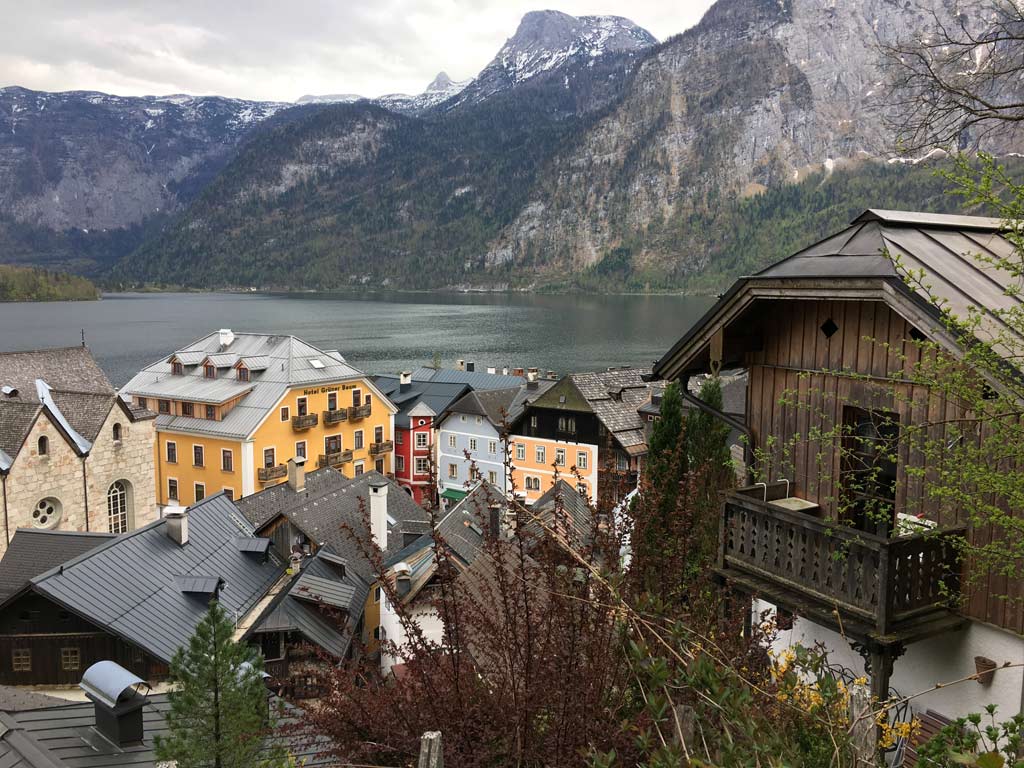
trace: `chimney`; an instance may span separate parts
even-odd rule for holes
[[[515,367],[512,372],[512,375],[520,377],[524,376],[525,371],[524,370],[524,369],[520,367]]]
[[[373,480],[369,483],[370,501],[370,516],[371,536],[378,547],[382,550],[386,550],[388,545],[387,495],[389,488],[388,482],[382,478]]]
[[[487,373],[491,375],[495,375],[497,371],[496,367],[488,367],[487,369]]]
[[[189,536],[188,523],[188,509],[179,507],[171,507],[166,510],[164,515],[165,523],[165,530],[168,537],[181,547],[188,543]]]
[[[497,500],[490,500],[488,507],[488,525],[487,530],[489,538],[496,539],[500,537],[501,531],[501,503]]]
[[[528,391],[535,391],[539,389],[539,384],[536,379],[531,379],[527,381],[526,387]]]
[[[455,366],[456,370],[461,371],[465,371],[465,361],[462,359],[457,359]]]
[[[556,380],[557,376],[556,372],[552,370],[548,370],[547,373],[547,379],[550,380]]]
[[[148,683],[112,661],[106,660],[95,663],[85,671],[80,686],[89,700],[94,703],[95,730],[110,742],[119,747],[141,743],[144,739],[143,709],[147,698],[138,691],[141,686],[150,687]]]
[[[411,590],[411,567],[404,561],[395,565],[393,569],[395,576],[395,585],[397,596],[401,598],[408,594]]]
[[[399,376],[400,382],[400,392],[406,392],[412,387],[412,373],[409,371],[402,371]]]
[[[288,461],[287,468],[287,484],[293,491],[298,492],[305,490],[305,471],[304,466],[306,458],[297,456]]]
[[[219,342],[222,350],[228,348],[234,341],[235,337],[231,329],[219,329]]]
[[[475,372],[475,362],[471,361],[466,361],[465,368],[466,372]]]
[[[509,367],[507,366],[503,366],[502,369],[502,375],[509,375]]]
[[[536,368],[532,368],[527,371],[526,377],[528,382],[537,382],[537,374],[538,372]]]

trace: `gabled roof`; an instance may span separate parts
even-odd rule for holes
[[[251,333],[236,333],[229,347],[222,349],[219,332],[213,332],[148,366],[133,377],[120,391],[124,394],[160,399],[173,399],[215,404],[238,400],[237,404],[219,421],[168,414],[157,416],[157,428],[187,433],[208,434],[240,439],[249,436],[275,407],[286,391],[297,386],[316,385],[361,379],[370,387],[374,386],[364,373],[345,362],[340,354],[320,349],[294,336]],[[217,379],[206,379],[200,363],[209,358],[218,368]],[[233,365],[242,360],[251,373],[247,382],[238,381]],[[183,375],[172,375],[171,359],[180,360],[185,366]],[[391,403],[377,390],[383,408],[392,409]]]
[[[147,697],[143,710],[144,740],[121,748],[94,733],[95,715],[93,702],[67,703],[16,711],[6,710],[0,717],[0,765],[4,768],[120,768],[127,766],[150,768],[166,765],[157,761],[154,749],[156,737],[168,733],[166,718],[170,709],[169,694],[154,694]],[[276,731],[268,740],[287,749],[304,766],[340,766],[340,762],[330,754],[330,744],[326,737],[305,733],[301,727],[303,711],[271,694],[268,706],[283,709]]]
[[[584,497],[564,479],[560,479],[531,506],[529,514],[531,521],[526,525],[526,530],[538,537],[546,534],[547,528],[564,533],[569,543],[577,547],[584,547],[593,543],[594,531],[594,513]]]
[[[0,602],[4,601],[11,595],[25,588],[33,578],[115,538],[115,534],[103,533],[91,533],[23,528],[16,530],[0,563]]]
[[[274,555],[265,562],[239,550],[233,543],[237,535],[252,535],[253,528],[222,492],[188,508],[189,541],[182,547],[168,537],[164,519],[115,538],[32,579],[29,588],[105,630],[141,648],[168,663],[176,650],[188,641],[207,609],[206,601],[182,591],[180,577],[201,576],[220,578],[226,582],[218,597],[229,616],[245,617],[283,573],[285,565]]]
[[[0,353],[0,386],[8,388],[8,394],[0,394],[0,451],[7,456],[0,456],[0,471],[6,471],[20,452],[28,433],[39,414],[45,412],[79,455],[87,454],[110,412],[117,402],[113,387],[87,348],[79,346],[59,349]],[[125,409],[126,418],[131,420],[137,418]]]
[[[333,468],[327,467],[305,475],[305,490],[298,493],[284,482],[236,501],[237,510],[259,530],[265,529],[282,515],[317,545],[328,545],[335,554],[345,559],[351,569],[367,580],[373,577],[372,568],[357,541],[368,540],[369,535],[364,516],[369,510],[370,482],[385,480],[389,486],[387,498],[389,522],[389,553],[403,548],[406,535],[419,535],[429,530],[430,517],[399,484],[374,471],[367,472],[354,478],[348,478]]]
[[[485,418],[496,428],[500,428],[508,419],[508,414],[519,392],[520,387],[484,391],[471,391],[452,404],[449,410],[452,413],[481,416]]]
[[[406,390],[402,390],[399,377],[389,376],[374,376],[373,379],[378,388],[394,403],[398,410],[395,416],[395,426],[401,428],[409,428],[411,416],[436,416],[445,412],[453,403],[470,390],[469,384],[462,383],[421,381],[413,380]]]
[[[912,314],[928,321],[919,324],[923,334],[940,338],[952,348],[963,342],[948,337],[940,323],[940,310],[924,292],[908,285],[888,254],[899,259],[903,270],[923,270],[930,293],[956,315],[964,318],[973,307],[984,314],[979,336],[985,340],[1008,334],[1015,344],[1024,340],[998,318],[997,311],[1016,309],[1023,302],[1019,296],[1006,294],[1006,288],[1017,287],[1018,279],[990,262],[1014,257],[1014,248],[1001,221],[992,218],[869,209],[854,220],[849,227],[788,257],[754,275],[742,278],[655,364],[655,375],[671,379],[697,367],[697,357],[706,355],[710,331],[734,320],[752,301],[817,296],[826,284],[838,299],[847,291],[851,299],[885,302],[902,315]]]
[[[485,371],[469,371],[450,369],[437,369],[429,367],[421,367],[412,372],[412,381],[428,381],[467,384],[475,390],[482,391],[497,389],[505,389],[520,386],[526,381],[525,377],[502,374],[490,374]]]

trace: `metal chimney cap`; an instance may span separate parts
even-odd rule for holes
[[[95,700],[113,709],[121,702],[130,698],[138,693],[138,686],[144,686],[150,690],[150,684],[119,665],[115,661],[106,660],[95,663],[85,671],[79,687]],[[130,692],[130,696],[124,696]]]

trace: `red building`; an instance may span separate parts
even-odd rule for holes
[[[409,492],[418,504],[436,503],[436,481],[432,478],[435,437],[435,426],[439,419],[455,401],[471,390],[469,384],[444,382],[414,381],[410,373],[402,373],[399,377],[381,376],[374,377],[375,384],[399,410],[395,415],[394,430],[395,456],[395,477],[399,484]]]

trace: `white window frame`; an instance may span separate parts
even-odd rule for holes
[[[360,429],[353,432],[353,450],[360,450],[365,448],[365,439],[364,430]]]
[[[296,403],[296,415],[300,416],[309,415],[308,401],[308,397],[304,396],[297,398]]]
[[[457,448],[457,436],[453,433],[448,434],[448,444],[450,448]]]
[[[429,457],[416,457],[414,472],[419,475],[429,474],[430,470]]]
[[[469,451],[474,452],[477,450],[477,438],[469,438],[468,447]]]
[[[488,453],[494,456],[497,452],[497,441],[490,440],[492,441],[488,441]]]
[[[405,471],[405,457],[401,455],[396,455],[396,471],[401,473]]]
[[[232,449],[225,449],[221,448],[221,464],[220,468],[222,472],[234,473],[235,469],[234,457]],[[225,454],[230,455],[230,469],[225,469],[224,464],[224,458]]]
[[[589,459],[589,454],[585,451],[577,451],[577,460],[576,465],[578,469],[584,470],[588,469]]]
[[[201,444],[192,444],[192,459],[193,463],[192,466],[195,467],[205,468],[205,446]],[[202,461],[199,464],[195,463],[196,455],[196,448],[200,449]]]
[[[516,445],[516,460],[521,461],[525,461],[526,457],[526,444],[519,441]]]
[[[354,476],[358,476],[365,473],[365,464],[362,460],[354,464]]]
[[[176,477],[167,477],[167,493],[168,501],[180,501],[180,485]],[[174,483],[175,492],[174,496],[171,496],[171,483]]]
[[[424,449],[429,447],[429,432],[417,432],[415,435],[415,445],[416,449]]]
[[[546,465],[546,447],[542,445],[536,445],[535,448],[535,462],[542,465]]]
[[[308,460],[308,449],[307,442],[304,440],[295,442],[295,454],[294,454],[296,458],[300,457]],[[302,446],[302,452],[299,451],[299,446]]]
[[[449,463],[448,470],[448,479],[458,479],[458,465],[454,463]]]
[[[556,448],[555,453],[555,458],[554,462],[556,466],[565,466],[566,460],[566,452],[564,448]]]
[[[165,442],[165,460],[169,463],[177,464],[178,462],[177,446],[176,441],[171,441],[169,440]],[[174,458],[173,461],[170,457],[169,450],[172,445],[174,449]]]
[[[194,501],[197,503],[202,500],[206,498],[206,486],[205,482],[195,481],[193,489],[194,497]],[[197,495],[196,490],[200,488],[202,489],[202,499],[198,498],[198,493]]]
[[[276,453],[276,447],[267,447],[263,449],[261,457],[262,461],[261,468],[269,468],[277,466]],[[267,462],[267,452],[271,452],[272,461],[269,465]]]
[[[488,470],[488,482],[493,485],[497,485],[497,473],[493,470]]]

